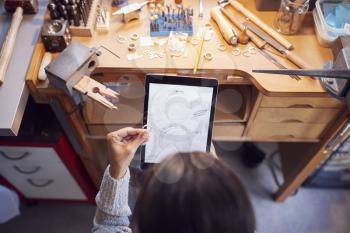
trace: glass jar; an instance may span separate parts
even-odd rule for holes
[[[274,25],[276,30],[280,33],[290,35],[294,34],[298,32],[302,24],[304,17],[308,10],[309,6],[309,0],[282,0],[281,3],[280,8],[275,19]]]

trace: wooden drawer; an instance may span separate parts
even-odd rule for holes
[[[63,163],[56,163],[52,164],[38,164],[36,168],[23,165],[18,165],[17,169],[12,166],[4,167],[0,167],[0,174],[20,191],[26,198],[55,199],[84,200],[88,199],[87,198],[76,181],[71,175]],[[30,174],[26,174],[29,170],[34,171]]]
[[[328,123],[336,118],[340,111],[340,109],[327,109],[299,108],[260,108],[257,113],[256,117],[254,121],[258,123],[268,122],[273,123],[294,123],[324,123],[324,124]]]
[[[241,123],[214,123],[213,134],[213,140],[222,141],[228,141],[236,138],[241,136],[245,128],[245,125]]]
[[[257,138],[263,138],[284,139],[318,139],[324,130],[327,126],[327,124],[314,124],[292,123],[265,123],[255,122],[252,126],[248,133],[248,137]]]
[[[334,98],[328,97],[272,97],[264,96],[260,105],[261,107],[282,108],[337,108],[341,108],[345,105],[342,102]]]

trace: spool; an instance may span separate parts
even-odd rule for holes
[[[131,51],[135,51],[136,49],[136,44],[134,43],[130,43],[128,46],[128,50]]]
[[[208,52],[204,54],[204,58],[207,60],[212,60],[213,58],[213,57],[212,53]]]

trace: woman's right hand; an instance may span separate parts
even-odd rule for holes
[[[127,127],[114,132],[109,133],[107,136],[108,150],[108,154],[110,165],[110,174],[113,178],[118,179],[124,176],[139,146],[144,144],[149,140],[149,135],[146,129],[138,129]]]

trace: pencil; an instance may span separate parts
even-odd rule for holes
[[[203,30],[201,34],[200,42],[199,44],[199,48],[196,59],[195,64],[193,70],[193,74],[196,74],[198,67],[199,62],[200,60],[203,47],[204,39],[204,35],[205,31]]]

